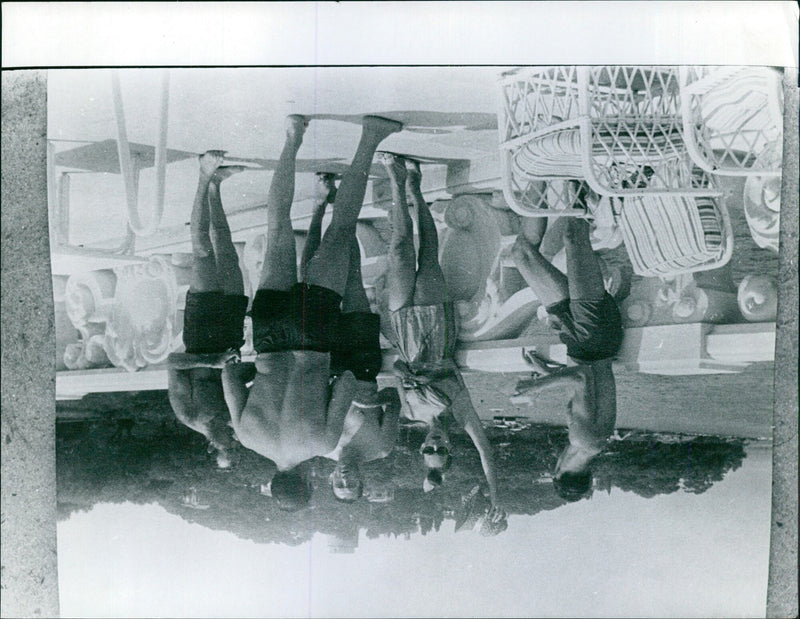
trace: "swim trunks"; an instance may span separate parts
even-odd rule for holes
[[[582,361],[596,361],[614,357],[620,348],[623,335],[621,316],[616,301],[606,292],[602,300],[596,301],[564,299],[546,308],[551,317],[553,326],[559,333],[559,338],[567,347],[567,354],[574,359]]]
[[[408,306],[389,313],[395,338],[395,342],[401,357],[406,363],[434,363],[454,357],[457,337],[457,324],[454,305],[450,302],[433,305],[417,306]]]
[[[184,316],[183,339],[187,353],[200,354],[212,354],[224,352],[231,348],[239,350],[244,344],[243,332],[245,315],[249,299],[243,295],[226,295],[219,291],[203,292],[191,292],[187,293]]]
[[[362,381],[376,382],[382,366],[382,354],[380,344],[380,315],[368,312],[350,312],[340,314],[336,332],[336,337],[331,352],[331,376],[337,376],[348,370],[354,374],[357,380]]]
[[[332,290],[320,286],[297,283],[289,290],[282,290],[259,289],[254,299],[251,313],[253,324],[254,348],[258,354],[291,350],[308,350],[322,352],[330,352],[333,345],[340,312],[341,296]]]

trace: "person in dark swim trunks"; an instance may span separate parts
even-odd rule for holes
[[[454,359],[457,334],[457,323],[453,304],[447,297],[444,275],[438,260],[438,236],[433,218],[421,192],[421,174],[418,162],[389,153],[381,153],[381,161],[389,175],[392,191],[392,207],[390,213],[392,231],[386,280],[387,302],[396,345],[400,354],[395,370],[403,384],[403,390],[412,420],[424,423],[428,430],[420,450],[427,471],[422,487],[427,491],[443,484],[443,475],[451,463],[452,449],[448,434],[448,423],[452,417],[469,435],[480,456],[489,491],[492,508],[491,517],[500,522],[507,517],[498,504],[496,479],[492,449]],[[413,226],[406,199],[407,191],[418,213],[419,231],[419,252],[414,247]]]
[[[243,328],[248,299],[244,294],[243,278],[220,196],[220,186],[223,180],[244,169],[240,166],[223,166],[224,151],[209,151],[199,157],[200,177],[191,216],[191,231],[193,262],[190,286],[185,305],[183,337],[186,353],[172,353],[168,359],[168,394],[173,409],[177,417],[184,425],[202,434],[209,440],[210,448],[217,451],[217,463],[220,468],[228,468],[231,462],[230,451],[234,443],[221,381],[221,369],[225,364],[238,358],[240,348],[244,343]]]
[[[599,263],[591,247],[588,222],[576,218],[568,220],[564,234],[567,262],[566,276],[542,256],[539,249],[547,224],[546,218],[532,217],[523,220],[523,226],[512,249],[512,255],[521,274],[545,307],[560,338],[566,345],[570,363],[566,365],[554,363],[534,353],[526,356],[534,369],[534,379],[519,382],[516,393],[536,392],[553,387],[568,389],[571,395],[568,407],[569,443],[559,456],[554,475],[555,488],[563,498],[573,501],[584,497],[591,488],[590,462],[605,448],[607,439],[614,431],[616,419],[616,389],[611,360],[619,350],[623,335],[621,316],[615,300],[606,292]]]
[[[372,159],[381,141],[403,127],[399,122],[367,115],[362,122],[362,135],[353,160],[337,192],[337,205],[331,222],[317,250],[304,266],[305,282],[297,282],[296,249],[290,214],[294,193],[296,158],[307,124],[305,117],[294,115],[287,118],[286,140],[271,183],[267,200],[268,240],[259,286],[251,310],[257,371],[249,391],[239,365],[229,364],[223,370],[223,384],[235,431],[242,445],[272,460],[279,470],[271,481],[272,495],[282,509],[295,510],[307,505],[311,493],[298,465],[313,457],[324,455],[332,450],[341,436],[344,420],[355,393],[356,380],[349,370],[330,383],[331,353],[339,320],[340,306],[346,287],[352,239],[363,200]]]
[[[399,431],[398,420],[400,401],[396,390],[389,388],[378,391],[377,377],[382,365],[382,353],[380,345],[380,315],[372,313],[362,279],[360,250],[354,229],[351,248],[348,276],[335,338],[331,352],[331,376],[335,378],[347,371],[352,372],[357,380],[355,396],[345,419],[343,432],[335,448],[325,456],[338,462],[331,476],[331,485],[335,498],[351,503],[362,495],[364,486],[360,464],[387,457],[396,443]],[[304,266],[317,250],[321,239],[322,221],[327,204],[334,202],[336,191],[334,174],[318,174],[317,179],[316,202],[309,228],[302,262]]]

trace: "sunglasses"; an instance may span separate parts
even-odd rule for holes
[[[450,450],[445,446],[426,445],[421,450],[422,455],[435,455],[446,456],[451,454]]]

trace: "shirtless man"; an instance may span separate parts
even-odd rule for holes
[[[356,380],[351,372],[345,372],[330,385],[331,350],[346,284],[352,239],[365,193],[369,170],[375,152],[382,139],[402,128],[400,123],[377,117],[363,117],[361,138],[349,170],[345,173],[337,195],[338,206],[318,249],[305,266],[305,282],[297,283],[296,249],[290,214],[293,199],[296,158],[307,124],[305,117],[294,115],[287,118],[286,139],[269,191],[267,201],[268,241],[258,289],[253,302],[252,313],[257,372],[249,391],[238,364],[229,364],[223,370],[223,386],[237,436],[243,445],[274,461],[278,470],[271,483],[273,497],[282,509],[295,510],[307,505],[311,493],[297,466],[311,458],[329,453],[336,445],[341,434],[345,417],[355,394]]]
[[[399,431],[399,415],[401,404],[397,390],[393,388],[385,388],[373,394],[367,401],[360,401],[357,394],[345,419],[343,431],[338,444],[326,457],[337,462],[330,479],[333,494],[339,501],[352,502],[363,496],[364,488],[361,464],[388,457],[397,442]],[[366,391],[363,384],[359,384],[357,391]]]
[[[380,346],[380,315],[372,313],[363,283],[361,269],[361,255],[354,228],[351,245],[348,275],[335,341],[331,353],[331,377],[337,377],[350,370],[356,378],[355,397],[345,419],[343,432],[335,449],[325,457],[338,461],[330,480],[334,497],[345,502],[353,502],[362,495],[364,485],[360,467],[363,463],[387,457],[396,443],[399,432],[398,418],[400,409],[400,401],[396,390],[391,388],[378,391],[377,377],[382,365],[382,354]],[[316,202],[304,250],[303,265],[314,255],[320,244],[322,221],[327,204],[334,202],[336,192],[334,175],[321,173],[317,178]]]
[[[221,369],[227,362],[237,359],[243,342],[243,326],[248,299],[244,294],[243,278],[220,196],[220,185],[223,180],[244,169],[240,166],[223,166],[224,151],[209,151],[199,157],[200,175],[191,217],[191,231],[193,262],[190,285],[186,300],[183,334],[186,353],[172,353],[168,359],[168,391],[170,402],[177,418],[186,426],[202,434],[209,440],[210,448],[217,450],[217,463],[220,468],[229,468],[231,460],[229,452],[234,444],[220,376]]]
[[[521,274],[545,307],[560,338],[567,346],[569,366],[554,363],[534,353],[527,356],[534,369],[534,378],[519,382],[517,392],[537,392],[554,387],[569,390],[570,400],[567,408],[569,443],[559,457],[554,474],[554,485],[560,496],[571,501],[579,500],[591,490],[590,462],[605,448],[607,439],[614,431],[616,419],[616,388],[611,363],[621,344],[623,334],[619,310],[615,301],[606,291],[598,261],[591,247],[588,222],[572,217],[567,223],[564,233],[567,263],[567,277],[541,255],[539,249],[547,224],[546,218],[531,217],[523,220],[523,227],[512,249],[512,255]]]
[[[506,517],[498,505],[495,470],[492,449],[460,373],[453,359],[457,336],[457,323],[452,301],[448,299],[443,272],[438,260],[438,236],[433,218],[421,192],[421,174],[418,162],[388,153],[382,153],[381,160],[389,176],[392,192],[392,207],[390,213],[392,229],[386,285],[389,311],[395,342],[401,356],[394,368],[403,382],[403,390],[412,420],[426,424],[428,431],[420,449],[427,472],[422,488],[427,492],[442,484],[444,473],[451,463],[452,453],[448,430],[449,420],[454,418],[470,437],[479,454],[489,490],[493,517],[501,520]],[[413,223],[408,209],[407,192],[418,212],[419,238],[419,252],[414,248]]]

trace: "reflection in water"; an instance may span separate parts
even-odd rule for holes
[[[248,450],[238,449],[232,470],[218,471],[200,436],[179,427],[172,419],[132,424],[126,417],[114,421],[114,413],[104,419],[57,424],[58,511],[60,520],[100,503],[157,503],[171,513],[210,529],[230,531],[242,539],[298,545],[321,533],[326,535],[331,553],[354,553],[361,534],[367,538],[424,536],[439,531],[447,520],[455,532],[478,531],[484,535],[497,535],[506,529],[486,517],[490,503],[478,486],[483,477],[480,460],[466,435],[451,437],[458,457],[446,476],[443,488],[423,493],[424,468],[417,451],[424,437],[420,430],[404,428],[399,443],[388,458],[363,465],[366,497],[348,505],[334,499],[328,480],[335,463],[320,458],[309,462],[307,472],[315,489],[308,509],[294,514],[281,511],[265,493],[275,465]],[[744,440],[623,431],[623,438],[612,442],[609,449],[593,462],[593,494],[618,489],[647,498],[679,492],[700,494],[741,466],[746,454]],[[496,451],[500,500],[511,517],[522,514],[533,515],[567,505],[554,491],[550,476],[559,453],[568,440],[565,428],[537,425],[526,428],[487,428],[487,433]]]

